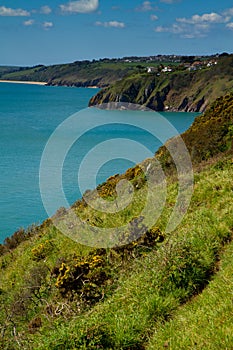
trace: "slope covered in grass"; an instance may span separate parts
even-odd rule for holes
[[[82,87],[93,86],[103,87],[113,83],[121,79],[127,75],[138,71],[138,63],[131,62],[131,63],[112,60],[102,60],[98,61],[77,61],[72,63],[52,65],[48,66],[40,65],[32,67],[24,67],[8,69],[0,66],[0,78],[4,80],[29,81],[35,81],[46,82],[50,85],[62,85]],[[146,67],[147,63],[142,63],[142,67]],[[152,65],[157,65],[153,61]]]
[[[225,344],[225,350],[232,347],[231,335],[233,330],[227,316],[232,310],[230,289],[224,290],[224,282],[217,291],[215,287],[223,277],[228,280],[231,254],[226,255],[226,265],[220,263],[224,256],[224,249],[231,243],[233,232],[233,204],[232,117],[232,94],[218,100],[204,116],[197,118],[190,130],[182,135],[188,147],[193,147],[199,152],[192,152],[192,159],[195,166],[194,191],[189,209],[181,224],[171,233],[166,232],[167,223],[175,205],[178,189],[171,160],[164,146],[156,155],[172,177],[168,179],[166,204],[158,221],[140,235],[142,229],[141,213],[147,193],[147,180],[139,165],[129,170],[124,174],[112,177],[98,188],[99,194],[106,200],[111,200],[116,196],[115,188],[119,179],[128,179],[134,188],[134,199],[127,209],[113,215],[104,214],[94,210],[85,203],[84,199],[75,203],[73,208],[79,217],[88,221],[92,227],[117,227],[126,222],[131,222],[125,235],[133,235],[139,233],[140,238],[120,247],[104,249],[92,248],[80,245],[59,232],[50,218],[39,227],[29,228],[27,232],[20,231],[7,240],[1,248],[0,264],[1,268],[0,285],[0,348],[5,349],[119,349],[156,349],[156,345],[179,349],[178,329],[180,322],[179,315],[184,315],[181,320],[190,323],[180,344],[191,348],[198,330],[198,321],[190,316],[192,312],[198,316],[204,314],[209,317],[202,318],[202,326],[213,333],[216,328],[215,336],[206,339],[206,344],[200,340],[197,346],[212,349],[219,343]],[[216,298],[221,298],[222,291],[225,295],[218,313],[222,315],[221,322],[216,322],[216,313],[212,306]],[[209,154],[206,158],[206,148],[199,147],[199,141],[203,139],[211,127],[207,141]],[[67,220],[67,210],[61,208],[54,217]],[[192,127],[199,137],[192,138]],[[209,303],[202,304],[202,300],[209,299]],[[194,331],[193,339],[190,335]]]
[[[120,276],[117,290],[102,303],[80,317],[75,317],[60,328],[60,341],[69,348],[94,349],[98,346],[107,349],[125,349],[144,348],[151,335],[151,328],[159,322],[168,320],[180,304],[199,292],[207,285],[213,274],[218,268],[218,263],[223,243],[231,239],[233,226],[233,215],[232,164],[227,162],[223,170],[217,170],[215,166],[201,175],[197,181],[192,205],[181,227],[152,249],[146,249],[142,257],[135,258],[124,270],[124,276]],[[53,335],[57,337],[57,330],[55,330],[49,342],[47,336],[42,337],[43,341],[51,347],[54,341]],[[225,302],[229,305],[230,294]],[[216,190],[213,186],[222,187]],[[161,230],[164,225],[160,224]]]
[[[15,250],[1,258],[2,269],[1,284],[1,319],[4,348],[57,349],[144,349],[157,329],[177,313],[180,305],[186,302],[193,296],[201,292],[208,284],[218,269],[223,246],[231,240],[233,225],[233,190],[232,185],[233,167],[231,159],[225,162],[217,163],[196,176],[194,196],[189,211],[182,224],[173,234],[164,236],[164,225],[170,213],[173,200],[176,193],[176,186],[172,185],[169,189],[170,195],[162,217],[156,230],[155,243],[151,244],[146,241],[120,249],[88,251],[61,235],[54,228],[47,229],[41,237],[36,237],[22,244]],[[81,274],[85,276],[79,285],[77,277]],[[226,297],[225,303],[229,306],[229,301]]]
[[[220,257],[221,261],[219,265],[219,270],[214,278],[203,292],[188,303],[177,310],[171,321],[159,325],[152,336],[146,349],[149,350],[169,348],[168,349],[180,350],[193,349],[200,350],[232,349],[233,345],[233,307],[232,303],[233,281],[233,242],[222,253]]]

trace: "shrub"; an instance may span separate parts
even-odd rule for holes
[[[34,260],[40,260],[45,259],[48,254],[53,250],[54,246],[51,240],[47,240],[42,243],[41,243],[32,249],[32,255]]]

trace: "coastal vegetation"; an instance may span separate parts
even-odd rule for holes
[[[49,85],[60,85],[82,87],[92,86],[105,87],[110,85],[115,82],[120,80],[125,77],[140,73],[144,73],[151,70],[156,71],[161,71],[164,67],[168,66],[175,70],[183,70],[187,65],[190,66],[196,61],[201,62],[201,66],[205,67],[210,62],[214,61],[222,56],[222,55],[217,54],[212,56],[188,56],[162,55],[143,57],[133,57],[115,58],[111,59],[105,58],[91,61],[87,60],[70,63],[47,66],[41,64],[31,67],[14,67],[0,66],[0,80],[27,81],[32,81],[45,82]]]
[[[1,75],[0,78],[4,80],[29,81],[34,81],[45,82],[49,85],[60,85],[81,87],[92,86],[104,87],[122,78],[131,71],[135,71],[135,67],[127,64],[110,63],[100,62],[78,61],[73,63],[67,64],[48,66],[40,65],[33,67],[26,68]]]
[[[232,77],[233,73],[233,54],[222,53],[211,56],[178,56],[172,55],[168,56],[128,57],[113,59],[104,58],[99,60],[92,60],[76,61],[72,63],[60,64],[48,66],[42,65],[38,65],[31,67],[0,67],[0,79],[3,80],[37,82],[45,82],[47,85],[81,87],[96,87],[103,88],[89,102],[90,106],[111,102],[128,102],[141,105],[157,111],[180,111],[203,112],[219,97],[224,95],[228,92],[232,91],[233,87]]]
[[[184,68],[186,65],[179,65],[175,67],[170,66],[162,69],[158,72],[157,70],[150,72],[138,72],[130,75],[98,92],[91,100],[89,104],[91,106],[111,102],[127,102],[141,105],[157,111],[175,111],[202,112],[219,97],[224,95],[233,89],[233,82],[232,78],[233,72],[233,55],[219,57],[217,61],[211,61],[205,65],[201,61],[197,61],[195,66],[187,64],[188,68]]]
[[[32,67],[0,67],[0,79],[4,80],[23,81],[34,81],[45,82],[49,85],[61,85],[79,87],[93,86],[102,87],[108,86],[114,82],[120,80],[127,75],[138,72],[147,67],[148,63],[144,62],[137,62],[137,60],[132,62],[127,60],[114,60],[104,59],[99,61],[95,60],[91,61],[86,60],[82,61],[77,61],[72,63],[53,65],[49,66],[39,65]],[[153,66],[158,66],[159,62],[153,62],[149,64]]]
[[[232,185],[233,169],[233,93],[217,99],[203,115],[197,117],[191,128],[182,135],[192,159],[194,170],[194,191],[188,212],[174,232],[168,233],[165,229],[176,200],[178,186],[175,167],[165,144],[155,155],[162,165],[167,175],[167,199],[161,216],[154,226],[144,230],[140,237],[122,246],[107,249],[90,247],[79,244],[64,235],[55,227],[52,219],[47,219],[42,225],[19,230],[0,247],[0,264],[1,268],[0,287],[0,348],[5,349],[91,349],[177,349],[231,349],[233,345],[233,311],[231,294],[233,282],[232,266],[233,210],[233,189]],[[116,197],[116,185],[121,179],[130,181],[134,189],[134,199],[130,207],[112,216],[93,210],[82,198],[71,206],[78,216],[94,227],[117,227],[129,220],[130,228],[126,234],[140,233],[142,220],[141,213],[147,191],[147,179],[142,170],[143,166],[139,164],[120,175],[113,176],[97,188],[101,197],[110,201]],[[68,209],[62,208],[55,214],[55,218],[66,219]],[[176,145],[176,138],[167,141]]]

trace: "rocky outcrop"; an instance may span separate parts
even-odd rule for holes
[[[118,92],[114,92],[112,87],[103,89],[96,94],[89,102],[89,106],[93,106],[107,103],[111,102],[115,102],[130,103],[138,104],[156,111],[174,111],[197,112],[202,112],[206,109],[208,104],[205,96],[195,100],[190,96],[186,95],[183,97],[176,93],[175,93],[175,87],[171,87],[169,83],[163,89],[158,89],[154,83],[149,86],[145,86],[144,89],[143,94],[141,94],[141,86],[136,87],[134,83],[128,87]]]
[[[181,104],[179,105],[178,109],[181,110],[185,110],[189,103],[189,98],[186,96],[183,100]]]
[[[98,92],[89,102],[89,106],[93,106],[111,102],[128,102],[149,108],[156,111],[173,111],[196,112],[204,112],[207,108],[217,97],[225,95],[229,91],[233,91],[233,56],[231,57],[222,59],[216,66],[209,69],[205,69],[192,72],[188,71],[178,71],[167,74],[145,73],[129,76]]]
[[[77,87],[95,87],[104,88],[109,85],[103,83],[101,78],[98,79],[89,80],[83,81],[79,81],[75,82],[63,80],[52,80],[48,81],[47,85],[50,86],[58,86]]]

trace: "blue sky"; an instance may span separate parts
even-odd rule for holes
[[[35,0],[30,2],[26,0],[8,0],[0,2],[0,65],[28,65],[62,63],[85,59],[96,59],[106,57],[119,57],[136,55],[177,54],[187,55],[219,53],[224,51],[233,52],[233,2],[228,0],[162,0],[152,1],[130,0],[81,0],[77,1],[57,0]]]

